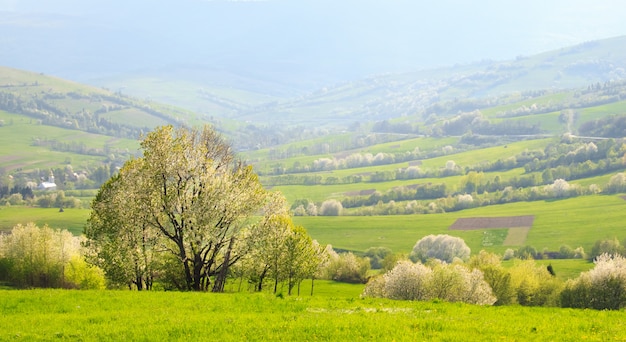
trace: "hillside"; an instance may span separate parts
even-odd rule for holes
[[[0,67],[0,110],[25,115],[39,121],[43,124],[102,134],[127,138],[136,139],[141,131],[146,131],[158,125],[169,124],[193,124],[198,121],[193,113],[149,101],[142,101],[123,95],[121,88],[114,92],[46,75],[4,67]]]
[[[117,92],[85,85],[55,77],[0,66],[0,174],[2,187],[18,187],[13,190],[2,189],[0,193],[18,190],[30,182],[38,183],[49,178],[50,172],[54,174],[59,189],[66,190],[98,187],[129,158],[138,154],[138,137],[158,125],[171,124],[194,124],[199,122],[195,114],[166,105],[137,100]]]
[[[254,84],[247,95],[228,87],[216,87],[248,109],[234,111],[224,117],[202,115],[126,95],[127,87],[114,92],[39,74],[7,68],[0,69],[0,124],[2,183],[23,186],[54,176],[62,190],[96,188],[130,157],[138,154],[137,136],[157,125],[213,123],[232,140],[244,160],[253,165],[265,186],[283,192],[296,216],[303,220],[317,238],[324,238],[319,225],[327,225],[330,215],[355,216],[412,216],[417,214],[440,215],[486,210],[507,204],[528,203],[534,205],[567,198],[585,200],[594,196],[626,192],[626,182],[617,176],[626,169],[626,99],[626,82],[620,79],[621,63],[611,59],[619,54],[608,53],[625,38],[617,38],[512,61],[507,68],[494,62],[398,75],[386,75],[324,89],[317,93],[290,100],[284,92],[276,91],[269,106],[258,92],[263,86]],[[339,236],[327,241],[342,248],[360,250],[369,246],[342,242]],[[585,237],[584,226],[571,243],[588,248],[592,242]],[[297,125],[289,125],[289,119],[305,114],[310,121],[299,119]],[[396,248],[406,237],[396,237],[389,245]],[[573,67],[588,59],[597,61],[585,67]],[[504,246],[500,240],[494,250],[502,253]],[[552,251],[559,247],[538,240]],[[354,108],[368,109],[354,116]],[[564,88],[554,87],[555,76]],[[189,88],[181,87],[180,100]],[[473,247],[480,247],[479,241],[473,238]],[[281,120],[273,120],[263,113],[268,113]],[[328,114],[330,126],[323,124]],[[89,194],[74,194],[88,199]]]
[[[586,87],[593,84],[624,79],[626,75],[626,54],[621,47],[626,43],[626,36],[590,42],[530,56],[519,56],[516,60],[488,61],[402,73],[375,74],[366,78],[328,84],[311,92],[304,92],[296,87],[289,91],[285,84],[272,81],[263,82],[263,75],[248,71],[241,74],[229,74],[223,71],[207,68],[200,68],[191,73],[192,65],[165,70],[151,70],[149,75],[131,73],[113,78],[94,80],[93,84],[104,84],[112,88],[126,86],[127,93],[178,105],[211,116],[249,122],[261,126],[287,126],[310,125],[345,128],[355,123],[373,122],[408,116],[418,116],[424,120],[431,114],[442,116],[456,114],[458,110],[469,111],[484,107],[467,101],[482,99],[493,100],[512,93],[529,95],[533,91],[552,91]],[[461,105],[444,112],[436,109],[436,104],[444,103],[457,100]]]

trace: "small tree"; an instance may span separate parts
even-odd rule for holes
[[[133,283],[137,290],[151,290],[158,262],[158,251],[166,248],[159,243],[156,230],[152,229],[149,223],[148,199],[144,191],[134,188],[144,182],[141,172],[142,164],[136,160],[131,160],[125,164],[118,174],[109,179],[101,188],[92,204],[92,210],[85,232],[87,239],[84,244],[90,251],[88,261],[104,270],[111,285],[116,286],[129,286]]]
[[[618,173],[613,176],[612,176],[607,185],[605,189],[606,192],[611,193],[615,193],[626,192],[626,173]]]
[[[497,299],[493,305],[506,305],[515,302],[515,293],[511,283],[511,276],[507,269],[502,266],[500,257],[498,255],[481,250],[478,254],[472,257],[469,262],[469,267],[481,270],[482,271],[484,279],[491,288]]]
[[[120,173],[120,183],[129,185],[119,190],[134,199],[125,205],[107,205],[105,196],[98,196],[92,205],[95,209],[101,205],[100,216],[110,217],[112,221],[121,221],[125,217],[141,218],[141,224],[148,228],[164,251],[173,255],[164,265],[171,267],[165,273],[171,274],[173,279],[180,278],[173,273],[181,273],[185,283],[177,283],[181,290],[204,291],[209,290],[222,291],[229,267],[243,257],[244,249],[234,250],[243,231],[258,219],[257,213],[264,203],[267,194],[251,167],[238,160],[229,144],[211,127],[205,126],[201,129],[175,128],[171,125],[157,128],[146,136],[141,143],[144,156],[130,162],[136,172]],[[86,233],[89,237],[97,225],[87,225]],[[100,247],[102,240],[94,238],[92,242],[96,250]],[[178,260],[178,265],[171,264],[173,260]]]
[[[456,258],[466,261],[469,259],[470,253],[470,249],[461,238],[455,237],[448,235],[429,235],[417,241],[410,255],[410,259],[415,262],[419,260],[424,263],[429,259],[433,258],[450,263]]]
[[[590,256],[591,260],[596,260],[594,259],[603,254],[616,255],[621,255],[624,253],[624,249],[617,238],[612,239],[597,240],[592,248]]]
[[[515,255],[517,258],[526,260],[527,259],[539,259],[541,258],[541,254],[537,251],[537,249],[532,246],[523,246],[516,251]]]
[[[326,278],[341,282],[354,283],[366,283],[367,279],[367,273],[370,268],[369,260],[365,258],[360,258],[349,252],[347,253],[335,254],[331,254],[329,262],[325,268]]]
[[[390,248],[384,247],[370,247],[364,252],[364,256],[370,259],[371,269],[381,269],[383,266],[383,262],[385,258],[393,254]]]
[[[319,214],[323,216],[340,216],[343,209],[343,207],[340,201],[334,199],[330,199],[323,202],[320,207]]]
[[[511,276],[511,284],[514,289],[517,302],[521,305],[528,306],[553,306],[557,304],[560,291],[562,285],[558,279],[550,275],[545,266],[537,265],[534,260],[516,260],[514,266],[509,269]]]

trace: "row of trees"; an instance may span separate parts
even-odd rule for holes
[[[127,287],[141,290],[157,288],[162,289],[184,289],[184,278],[177,265],[177,260],[167,253],[155,251],[137,250],[131,251],[127,246],[118,244],[118,251],[92,250],[84,237],[77,237],[65,230],[54,230],[47,226],[39,227],[32,223],[15,226],[9,234],[0,234],[0,281],[19,288],[51,287],[56,288],[97,289]],[[245,281],[247,291],[263,291],[270,285],[273,293],[285,289],[290,296],[295,288],[299,296],[301,282],[305,279],[328,279],[352,283],[366,283],[370,269],[370,259],[357,256],[351,253],[336,253],[329,244],[324,248],[311,239],[303,228],[294,225],[289,219],[281,197],[274,194],[268,206],[284,208],[260,221],[256,230],[248,230],[242,240],[248,241],[248,252],[228,270],[227,279],[241,291]],[[150,264],[152,274],[143,273],[138,277],[139,270]],[[107,258],[98,262],[102,267],[95,266],[94,258]],[[116,239],[129,239],[131,236],[123,236]],[[384,253],[391,255],[391,250]]]
[[[405,168],[339,177],[329,176],[324,177],[320,174],[300,174],[300,172],[327,171],[338,169],[390,164],[406,161],[416,160],[415,156],[421,155],[418,149],[404,153],[352,154],[344,158],[321,158],[314,161],[311,165],[295,166],[291,173],[266,178],[267,185],[326,185],[360,183],[373,183],[387,181],[446,177],[458,175],[482,174],[483,172],[504,171],[523,167],[528,175],[514,180],[509,184],[484,180],[480,183],[476,183],[466,192],[477,192],[502,190],[505,186],[524,187],[550,183],[559,178],[570,180],[594,176],[621,169],[625,163],[626,145],[620,140],[605,140],[597,143],[591,142],[586,143],[569,141],[551,144],[543,150],[524,151],[514,156],[492,162],[483,161],[475,165],[462,167],[450,160],[440,167],[427,169],[420,166],[418,161]],[[450,146],[445,146],[440,153],[449,154],[455,149]],[[533,173],[542,171],[541,178],[534,178]]]
[[[15,113],[24,114],[38,120],[43,124],[86,131],[114,136],[136,139],[142,131],[147,131],[148,127],[140,127],[113,121],[102,115],[112,111],[131,109],[139,110],[160,118],[167,122],[174,123],[179,122],[172,115],[156,109],[120,94],[115,95],[91,94],[81,94],[76,92],[60,93],[47,91],[40,94],[36,92],[32,96],[12,91],[11,87],[6,87],[0,91],[0,109]],[[93,108],[95,104],[101,104],[100,108],[92,112],[84,108],[75,112],[67,108],[67,101],[81,101],[89,103],[89,107]]]
[[[543,186],[530,186],[522,180],[513,179],[505,183],[524,184],[528,186],[515,187],[508,185],[499,191],[500,186],[493,192],[484,191],[480,194],[476,192],[449,194],[445,184],[421,184],[417,186],[395,188],[384,193],[373,191],[369,196],[353,196],[345,197],[340,201],[336,199],[330,199],[318,204],[305,199],[296,201],[291,207],[295,216],[321,216],[354,215],[358,216],[423,214],[449,212],[484,206],[525,201],[535,201],[561,198],[565,198],[602,193],[616,193],[626,191],[626,176],[622,173],[618,173],[610,178],[609,182],[602,188],[595,184],[585,187],[576,184],[572,184],[562,179],[556,179],[550,184]]]

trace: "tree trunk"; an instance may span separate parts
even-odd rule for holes
[[[202,286],[202,274],[203,264],[201,256],[198,252],[194,256],[193,268],[192,289],[194,291],[200,291],[203,289]]]
[[[263,283],[267,273],[268,269],[269,268],[265,268],[259,277],[259,281],[257,289],[257,292],[261,292],[262,290]]]
[[[231,251],[236,238],[233,236],[230,240],[227,250],[225,254],[223,263],[220,269],[220,271],[216,279],[212,292],[223,292],[229,267]]]
[[[141,276],[139,275],[137,275],[136,278],[135,282],[134,282],[136,286],[138,291],[142,291],[143,289],[143,281]]]
[[[314,288],[314,283],[315,277],[312,277],[311,282],[311,296],[313,296]]]
[[[177,242],[178,244],[180,256],[183,263],[184,268],[186,285],[186,290],[190,292],[193,288],[193,278],[191,268],[189,264],[189,260],[187,258],[186,253],[182,244]]]

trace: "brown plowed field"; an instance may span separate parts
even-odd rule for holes
[[[377,190],[375,189],[368,189],[366,190],[361,190],[346,192],[343,194],[346,196],[367,196],[372,194]]]
[[[484,229],[507,228],[532,227],[534,220],[534,215],[530,215],[526,216],[519,216],[497,217],[484,217],[462,218],[457,219],[449,228],[451,230],[469,230]]]

